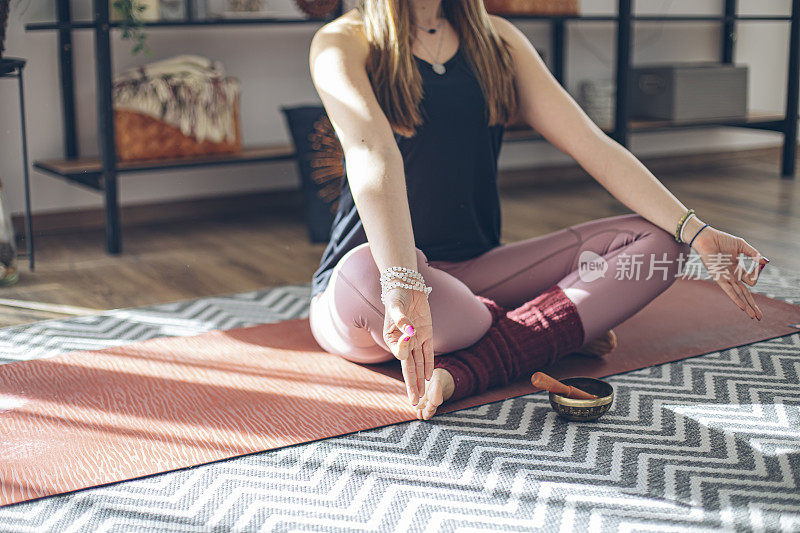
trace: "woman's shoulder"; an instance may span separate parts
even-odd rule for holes
[[[495,31],[502,37],[506,37],[511,30],[513,25],[509,20],[501,16],[493,14],[488,14],[489,19]]]
[[[347,52],[355,53],[359,51],[365,51],[368,46],[368,40],[364,31],[363,22],[359,11],[354,8],[327,23],[318,29],[314,35],[313,40],[323,40],[329,44],[333,44]]]
[[[365,38],[363,21],[358,9],[354,8],[327,23],[318,29],[316,33],[334,33],[338,34],[345,33],[357,37],[359,36]]]

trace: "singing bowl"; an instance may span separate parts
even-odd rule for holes
[[[560,380],[564,384],[572,386],[599,397],[595,399],[572,399],[550,392],[549,398],[552,408],[563,418],[574,421],[589,421],[598,419],[610,409],[614,396],[613,387],[608,383],[598,379],[587,377],[575,377]]]

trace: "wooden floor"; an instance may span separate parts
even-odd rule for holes
[[[183,299],[248,291],[275,285],[309,282],[325,246],[309,244],[300,211],[292,215],[262,215],[187,223],[171,223],[156,227],[127,228],[124,233],[124,254],[114,257],[104,254],[102,231],[40,236],[37,242],[37,270],[31,274],[23,263],[19,284],[0,289],[0,325],[5,326],[96,310],[140,306]],[[654,172],[686,205],[693,207],[704,220],[725,231],[744,237],[782,269],[800,271],[800,179],[782,180],[778,178],[777,156],[722,159],[710,167]],[[561,185],[516,186],[503,190],[503,242],[512,242],[596,218],[629,212],[593,181]],[[58,305],[70,307],[54,312]]]

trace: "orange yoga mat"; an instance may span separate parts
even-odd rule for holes
[[[280,447],[416,419],[407,399],[396,361],[372,366],[354,364],[323,351],[312,338],[306,318],[203,334],[195,336],[162,338],[103,350],[73,352],[49,358],[0,365],[0,506]],[[764,315],[763,322],[751,321],[713,283],[705,281],[679,281],[647,307],[616,329],[621,346],[602,360],[570,355],[548,372],[557,377],[573,375],[606,376],[792,333],[800,330],[800,307],[755,294]],[[446,406],[445,412],[533,392],[527,376],[514,385]]]

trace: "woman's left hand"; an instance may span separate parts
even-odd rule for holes
[[[760,320],[763,316],[747,286],[754,286],[758,279],[760,272],[769,261],[743,239],[722,231],[717,230],[709,226],[702,231],[693,242],[692,247],[699,255],[709,273],[715,281],[739,308],[746,312],[752,318]],[[739,259],[740,253],[750,257],[758,264],[749,272],[740,264]]]

